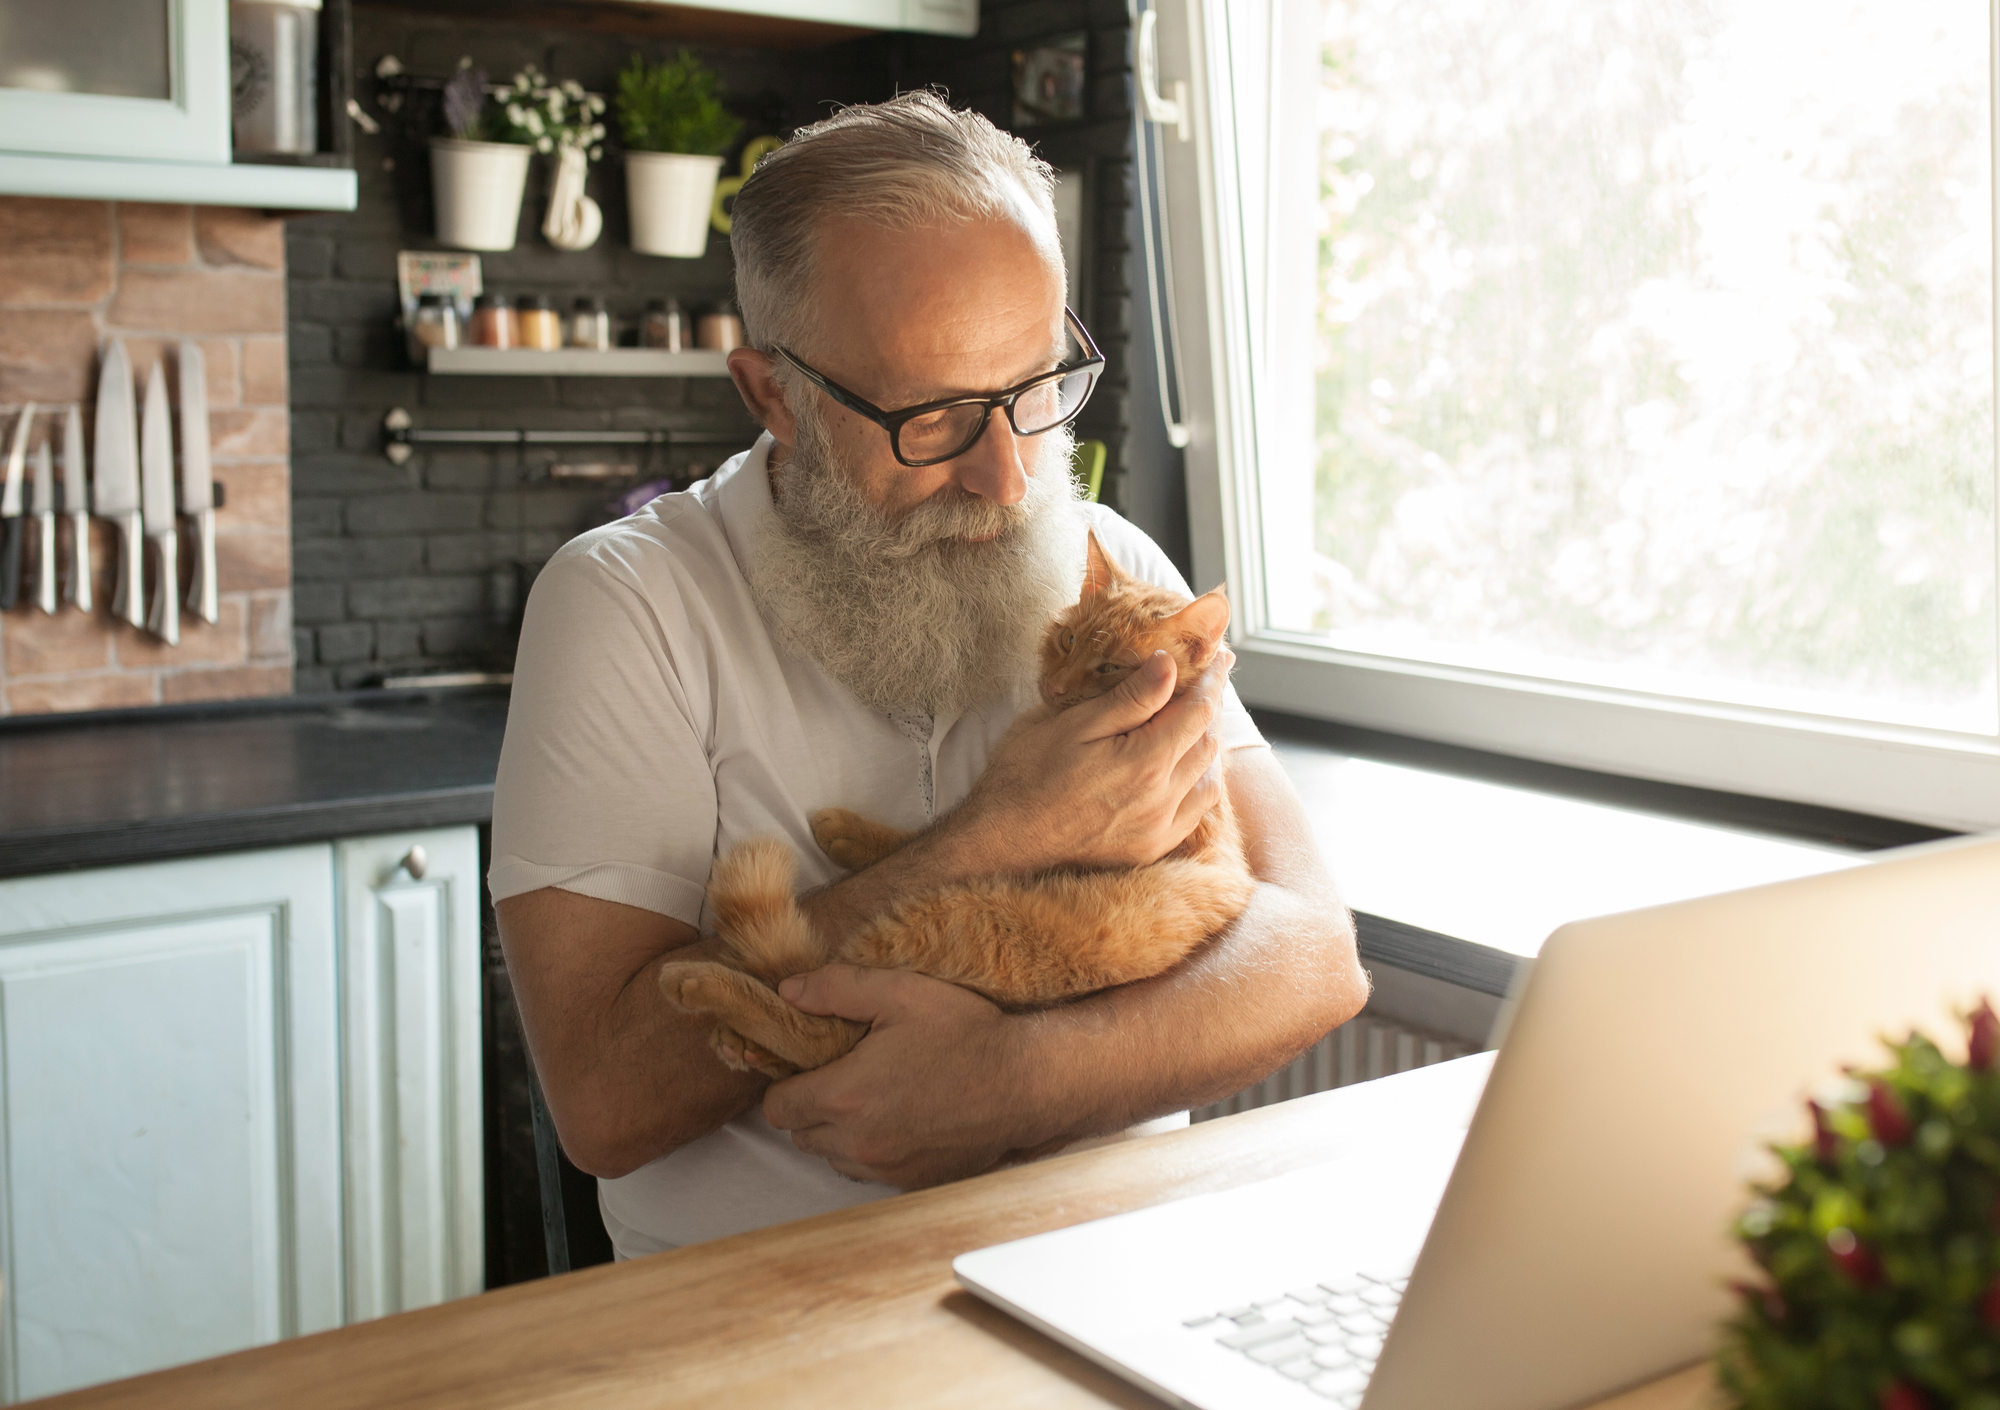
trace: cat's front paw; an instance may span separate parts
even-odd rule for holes
[[[706,961],[673,962],[662,966],[658,978],[661,990],[668,999],[684,1009],[695,1011],[711,1011],[721,1007],[731,994],[728,976],[732,973],[723,967]]]
[[[870,860],[860,834],[866,826],[865,820],[849,810],[838,808],[828,808],[815,813],[810,820],[815,840],[827,857],[846,870],[858,870]]]

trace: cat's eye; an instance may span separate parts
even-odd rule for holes
[[[1059,640],[1059,649],[1066,654],[1074,647],[1074,632],[1070,630],[1064,630]]]
[[[1097,674],[1109,674],[1117,672],[1125,668],[1117,663],[1108,661],[1099,664],[1096,668]]]

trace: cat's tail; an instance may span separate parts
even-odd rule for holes
[[[824,949],[815,938],[808,920],[794,902],[796,859],[791,849],[779,839],[765,838],[741,843],[720,859],[713,871],[707,893],[718,935],[741,968],[774,986],[785,977],[820,967],[825,961]]]

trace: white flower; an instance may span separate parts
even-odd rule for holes
[[[519,105],[510,103],[505,110],[509,122],[516,126],[527,126],[527,111]]]
[[[541,113],[531,108],[526,111],[524,124],[530,133],[539,136],[547,130]]]
[[[572,99],[580,99],[584,97],[584,91],[580,83],[574,80],[566,80],[561,85],[561,91]]]
[[[593,160],[601,159],[602,155],[602,147],[592,147],[589,154]]]
[[[553,147],[551,140],[547,137],[542,137],[535,143],[536,151],[543,153],[548,153],[552,151]]]
[[[552,116],[560,116],[564,111],[567,101],[561,91],[553,90],[548,93],[546,98],[548,110]]]
[[[534,69],[530,68],[517,73],[512,80],[515,87],[524,90],[529,89],[534,86],[530,76]]]

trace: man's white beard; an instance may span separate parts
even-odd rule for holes
[[[1023,502],[1005,507],[949,485],[894,521],[866,500],[827,434],[815,405],[798,419],[797,444],[788,462],[770,472],[778,525],[748,575],[754,599],[784,650],[815,662],[868,706],[886,713],[910,707],[943,717],[1023,690],[1035,675],[1037,645],[1049,621],[1077,598],[1083,570],[1083,528],[1069,467],[1073,441],[1066,427],[1023,442],[1035,459]],[[997,532],[1000,537],[980,544],[964,540]]]

